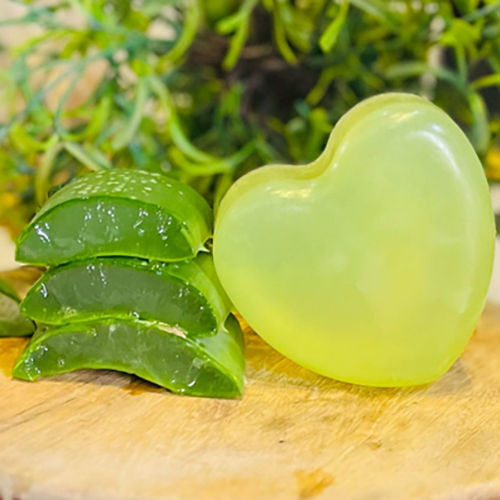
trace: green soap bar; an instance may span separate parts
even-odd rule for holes
[[[362,101],[337,122],[324,152],[309,165],[277,165],[256,169],[238,180],[229,190],[220,204],[215,230],[213,250],[218,277],[238,311],[262,338],[285,356],[310,370],[346,382],[375,386],[404,386],[430,383],[446,372],[465,348],[483,309],[491,275],[495,244],[495,227],[488,186],[481,163],[463,131],[440,109],[421,97],[405,94],[384,94]]]
[[[235,318],[231,315],[216,336],[195,340],[181,337],[168,332],[159,324],[109,319],[95,322],[78,323],[52,328],[38,330],[18,360],[13,370],[13,375],[18,378],[31,381],[41,377],[87,368],[94,369],[111,369],[133,374],[177,393],[196,396],[231,398],[241,395],[243,387],[244,365],[242,332]]]
[[[108,257],[77,261],[48,270],[29,291],[21,306],[24,314],[40,323],[61,324],[77,321],[85,321],[108,317],[133,320],[159,321],[168,325],[178,333],[196,336],[215,335],[230,312],[231,305],[216,276],[211,256],[201,255],[195,259],[187,261],[168,263],[144,261],[139,259],[122,257]]]
[[[91,257],[123,255],[167,261],[181,260],[194,257],[202,248],[211,233],[212,213],[208,204],[199,194],[187,185],[159,174],[127,169],[115,169],[89,174],[75,180],[55,193],[41,209],[18,238],[16,257],[18,261],[36,265],[56,265],[73,260]]]
[[[21,336],[27,336],[32,334],[34,330],[34,324],[22,314],[21,315],[19,304],[20,300],[13,288],[4,281],[0,279],[0,337]]]

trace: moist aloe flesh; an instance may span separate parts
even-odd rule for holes
[[[22,304],[22,310],[25,315],[41,323],[56,324],[110,317],[125,319],[137,319],[162,322],[182,333],[192,336],[214,335],[230,312],[231,305],[216,276],[211,256],[202,255],[193,260],[171,263],[151,262],[133,258],[111,257],[77,261],[48,270],[29,291]]]
[[[0,279],[0,337],[23,336],[27,336],[32,334],[34,330],[34,324],[21,313],[19,304],[20,300],[15,290],[3,280]]]
[[[55,193],[40,210],[19,237],[16,256],[18,261],[36,265],[55,265],[74,260],[98,256],[122,255],[167,261],[180,260],[194,257],[202,248],[211,233],[212,214],[209,205],[199,194],[187,185],[163,175],[135,170],[117,169],[93,173],[75,180]]]
[[[13,370],[13,375],[18,378],[28,380],[86,368],[95,369],[111,369],[133,374],[177,393],[196,396],[228,398],[237,397],[242,394],[244,365],[242,332],[235,318],[230,316],[217,335],[196,340],[180,337],[164,330],[157,324],[134,321],[123,321],[111,319],[93,322],[79,323],[39,330],[18,360]]]

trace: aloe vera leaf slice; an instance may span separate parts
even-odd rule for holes
[[[27,317],[44,324],[61,324],[77,321],[85,321],[109,317],[132,320],[137,319],[162,322],[178,333],[193,336],[214,335],[230,312],[230,302],[214,274],[205,272],[213,269],[212,257],[203,255],[193,260],[170,264],[123,257],[106,257],[73,262],[47,270],[29,291],[21,305],[22,311]]]
[[[212,212],[207,202],[192,188],[174,179],[158,174],[135,170],[118,168],[89,174],[75,180],[55,193],[39,211],[18,238],[16,256],[18,261],[36,265],[55,265],[74,260],[97,256],[108,256],[121,255],[166,261],[182,260],[194,257],[202,248],[211,233],[212,225]]]
[[[196,396],[231,398],[240,396],[243,388],[244,364],[242,332],[235,318],[231,315],[216,336],[204,338],[202,342],[180,337],[165,330],[158,324],[133,321],[122,321],[111,319],[96,322],[78,323],[38,330],[18,360],[13,370],[13,377],[31,381],[41,377],[87,368],[94,369],[111,369],[133,374],[177,393]]]
[[[19,304],[20,300],[14,289],[7,283],[4,280],[0,279],[0,337],[19,336],[26,336],[31,335],[34,331],[34,324],[21,313]]]
[[[20,302],[20,300],[19,296],[13,287],[3,279],[0,278],[0,294],[6,295],[7,296],[11,298],[16,302]]]
[[[198,289],[207,298],[218,325],[222,325],[232,309],[232,304],[217,276],[212,256],[208,254],[200,254],[195,259],[187,261],[177,262],[169,264],[169,273],[190,284]]]

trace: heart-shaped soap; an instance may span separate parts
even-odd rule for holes
[[[385,94],[366,100],[352,109],[338,122],[322,155],[306,166],[279,165],[268,166],[249,173],[234,184],[225,197],[218,212],[214,240],[214,255],[217,272],[236,308],[258,334],[284,355],[315,372],[343,381],[375,386],[398,386],[428,383],[443,374],[460,355],[473,331],[483,307],[491,273],[494,248],[494,222],[486,179],[480,162],[463,132],[442,110],[422,98],[406,94]]]

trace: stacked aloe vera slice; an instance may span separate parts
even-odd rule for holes
[[[3,280],[0,279],[0,337],[21,336],[27,336],[32,334],[34,330],[34,323],[21,314],[19,305],[20,299],[14,289],[7,283]]]
[[[13,376],[28,380],[83,368],[112,369],[131,373],[178,393],[211,397],[237,397],[242,393],[244,364],[242,334],[236,319],[230,315],[230,303],[217,278],[210,255],[202,251],[211,232],[212,222],[211,209],[202,197],[188,186],[162,175],[127,169],[117,169],[91,174],[77,179],[54,194],[18,238],[17,259],[22,262],[50,267],[28,293],[20,306],[22,313],[37,323],[38,329],[14,367]]]

